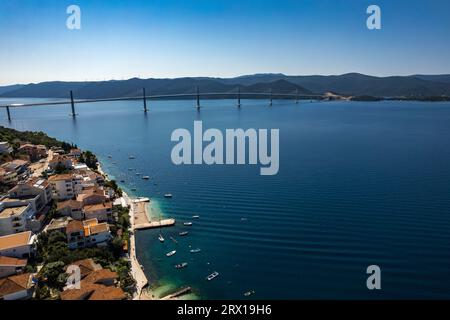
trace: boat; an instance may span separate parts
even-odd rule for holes
[[[193,253],[197,253],[201,252],[201,249],[199,248],[195,248],[197,249],[191,249],[190,252]]]
[[[131,156],[130,154],[129,159],[135,159],[135,158],[132,154]]]
[[[112,155],[108,155],[108,158],[112,158]]]
[[[192,226],[192,222],[184,222],[183,225],[186,226]]]
[[[198,215],[193,215],[192,218],[194,219],[198,219],[201,217]]]
[[[188,231],[182,231],[184,232],[179,232],[179,236],[184,236],[188,235]]]
[[[245,292],[244,295],[245,296],[247,297],[255,293],[255,291],[253,290],[252,290]]]
[[[138,189],[135,188],[131,188],[131,191],[136,191]]]
[[[184,268],[189,264],[186,262],[184,262],[180,264],[176,264],[175,267],[176,269],[180,269]]]
[[[171,193],[168,193],[164,194],[164,197],[167,198],[171,198],[172,196],[172,194]]]
[[[128,168],[129,171],[135,170],[132,168]]]
[[[124,180],[120,180],[121,183],[124,183],[126,181]]]
[[[147,180],[151,178],[148,176],[143,176],[142,179],[143,179]]]
[[[168,257],[173,256],[176,252],[176,250],[174,250],[169,252],[165,255]]]
[[[160,233],[158,237],[158,238],[160,242],[164,242],[165,239],[164,238]]]
[[[206,280],[210,281],[217,277],[219,274],[219,273],[215,271],[212,273],[208,276],[207,276]]]
[[[142,173],[136,172],[136,175],[140,175]]]

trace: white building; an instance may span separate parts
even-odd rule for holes
[[[0,236],[23,232],[29,230],[28,221],[31,221],[34,217],[36,212],[34,210],[31,204],[23,201],[12,201],[8,198],[0,200]]]
[[[13,148],[10,146],[8,142],[0,142],[0,154],[3,154],[8,153],[8,154],[13,152]]]
[[[71,199],[75,197],[79,189],[78,184],[78,179],[75,178],[73,174],[61,174],[57,175],[49,176],[48,181],[52,190],[52,198],[56,200],[66,200]]]
[[[23,258],[29,258],[33,251],[32,246],[34,242],[36,237],[32,234],[30,230],[25,232],[19,233],[0,237],[0,256],[4,256],[22,259]]]
[[[16,275],[6,278],[0,279],[0,300],[22,300],[31,298],[33,293],[34,288],[33,275],[29,273],[24,274]]]

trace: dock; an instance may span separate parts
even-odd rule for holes
[[[183,295],[191,292],[191,287],[185,287],[174,293],[166,296],[160,299],[163,300],[169,300],[174,299]]]
[[[134,226],[134,230],[141,230],[154,228],[167,227],[175,225],[175,219],[169,218],[171,219],[164,219],[159,221],[155,221],[144,223],[137,224]]]

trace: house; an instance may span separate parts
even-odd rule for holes
[[[98,268],[91,270],[89,268],[85,269],[80,267],[82,278],[79,289],[67,289],[61,293],[61,300],[122,300],[126,299],[126,296],[122,289],[114,286],[116,284],[118,276],[117,273],[106,269]],[[92,259],[83,260],[83,264],[93,263]],[[83,276],[83,269],[85,271]]]
[[[18,152],[27,154],[30,158],[31,161],[36,161],[46,157],[47,155],[47,148],[43,145],[36,145],[28,143],[22,145],[18,148]]]
[[[71,249],[106,245],[111,238],[110,230],[107,223],[98,223],[98,219],[89,219],[91,220],[82,221],[74,220],[69,222],[66,228],[66,232],[68,244],[68,247]]]
[[[15,185],[13,184],[17,183],[18,179],[17,173],[13,170],[13,171],[8,170],[2,167],[0,167],[0,183],[6,185]]]
[[[19,175],[21,175],[25,176],[25,175],[29,174],[30,171],[28,167],[30,163],[27,161],[19,159],[16,159],[9,162],[2,164],[1,168],[3,168],[7,171],[15,171],[19,177]]]
[[[62,217],[60,218],[55,218],[50,221],[43,231],[43,232],[47,232],[58,231],[62,233],[66,234],[66,229],[69,222],[73,220],[71,217]]]
[[[0,236],[23,232],[29,230],[28,222],[34,218],[36,212],[32,208],[31,204],[20,200],[16,201],[8,198],[4,198],[0,200]]]
[[[109,197],[106,196],[104,190],[97,187],[93,187],[95,188],[84,189],[81,193],[77,195],[77,201],[78,201],[82,202],[83,206],[88,205],[101,204],[109,200]]]
[[[27,232],[18,233],[0,237],[0,256],[3,256],[19,258],[26,258],[31,256],[33,252],[32,247],[36,237],[32,235],[31,231],[25,231]]]
[[[73,200],[65,200],[67,201],[58,202],[57,205],[57,212],[64,216],[69,216],[74,219],[79,220],[83,220],[84,218],[84,214],[82,210],[83,206],[81,201]]]
[[[68,156],[73,157],[77,159],[82,155],[82,151],[78,148],[74,148],[69,150],[71,151],[68,153]]]
[[[99,270],[103,269],[102,268],[100,264],[96,264],[93,260],[89,258],[90,259],[85,259],[76,261],[70,264],[73,266],[77,266],[80,270],[80,274],[82,280],[84,278],[92,272]]]
[[[0,278],[2,278],[21,273],[23,269],[27,264],[27,259],[20,259],[9,257],[4,256],[0,256]]]
[[[52,198],[56,200],[66,200],[74,198],[77,194],[78,188],[77,186],[78,182],[76,178],[73,174],[59,174],[48,177],[48,181],[52,190]]]
[[[86,219],[96,219],[99,221],[110,221],[112,218],[112,203],[110,202],[104,202],[104,203],[89,205],[85,205],[83,208],[84,215]]]
[[[34,286],[33,275],[29,273],[24,274],[16,275],[1,279],[0,280],[0,300],[20,300],[27,299],[31,298],[34,290]]]
[[[48,169],[52,170],[53,171],[58,168],[68,169],[72,169],[73,167],[73,163],[71,158],[67,156],[63,155],[59,155],[57,154],[49,161],[48,165]]]
[[[13,152],[13,149],[8,142],[0,142],[0,154],[9,154]]]

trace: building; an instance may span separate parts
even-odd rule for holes
[[[48,181],[52,190],[52,198],[56,200],[66,200],[74,198],[78,189],[77,184],[77,180],[73,174],[59,174],[48,177]]]
[[[122,300],[126,299],[126,296],[122,289],[115,286],[118,277],[117,273],[106,269],[98,268],[93,269],[89,266],[94,262],[90,258],[82,261],[82,266],[80,263],[80,269],[82,278],[79,289],[67,289],[61,293],[61,300]]]
[[[83,191],[77,195],[77,201],[78,201],[82,202],[83,206],[89,205],[100,204],[104,203],[108,201],[109,201],[109,197],[106,196],[104,190],[97,187],[81,190]]]
[[[63,155],[55,155],[52,160],[49,161],[48,165],[48,169],[52,171],[53,171],[58,168],[67,169],[72,169],[73,167],[73,163],[71,158],[67,156]]]
[[[32,235],[31,231],[25,231],[27,232],[18,233],[0,237],[0,256],[4,256],[18,258],[27,258],[31,256],[33,252],[32,246],[35,240],[35,236]]]
[[[8,142],[0,142],[0,154],[9,154],[13,152],[13,149]]]
[[[110,202],[105,202],[100,204],[86,205],[83,208],[84,215],[86,219],[97,219],[97,220],[102,222],[107,221],[111,221],[112,217],[112,203]]]
[[[68,217],[62,217],[60,218],[52,219],[42,232],[47,232],[58,231],[62,233],[66,234],[66,229],[69,222],[73,220],[72,218]]]
[[[27,259],[20,259],[3,256],[0,256],[0,278],[2,278],[21,273],[23,269],[27,264]]]
[[[0,300],[20,300],[27,299],[31,298],[34,291],[34,286],[33,275],[29,273],[11,276],[7,278],[0,279]]]
[[[89,274],[94,271],[101,270],[102,268],[100,264],[96,264],[93,260],[93,259],[88,258],[71,263],[72,266],[76,266],[80,269],[80,273],[81,279],[85,278]]]
[[[37,212],[41,211],[52,199],[52,190],[47,180],[42,178],[35,178],[25,182],[20,182],[14,187],[9,191],[9,198],[23,200],[28,202],[32,205],[33,209]]]
[[[35,212],[30,204],[26,202],[22,201],[13,201],[9,198],[5,198],[0,201],[0,236],[23,232],[29,230],[28,221],[32,220],[35,216]]]
[[[47,155],[47,148],[43,145],[36,145],[28,143],[21,145],[17,150],[21,153],[27,154],[30,158],[31,161],[36,161],[46,157]]]
[[[23,176],[27,175],[31,172],[30,171],[28,167],[30,163],[27,161],[19,159],[16,159],[9,162],[2,164],[1,167],[5,169],[7,171],[14,171],[16,172],[18,176]]]
[[[78,148],[74,148],[69,150],[71,151],[68,153],[68,156],[73,157],[77,159],[79,159],[82,154],[82,151]]]
[[[99,223],[97,219],[89,219],[91,220],[81,221],[75,220],[71,221],[67,224],[66,231],[68,245],[70,249],[107,245],[107,244],[111,238],[110,230],[107,223]]]
[[[15,185],[19,179],[17,174],[15,171],[11,171],[6,169],[2,167],[0,167],[0,183],[2,184],[12,186],[10,185]]]
[[[67,201],[58,202],[57,205],[57,212],[64,216],[69,216],[74,219],[77,220],[82,220],[84,219],[83,206],[81,201],[73,200],[65,200]]]

